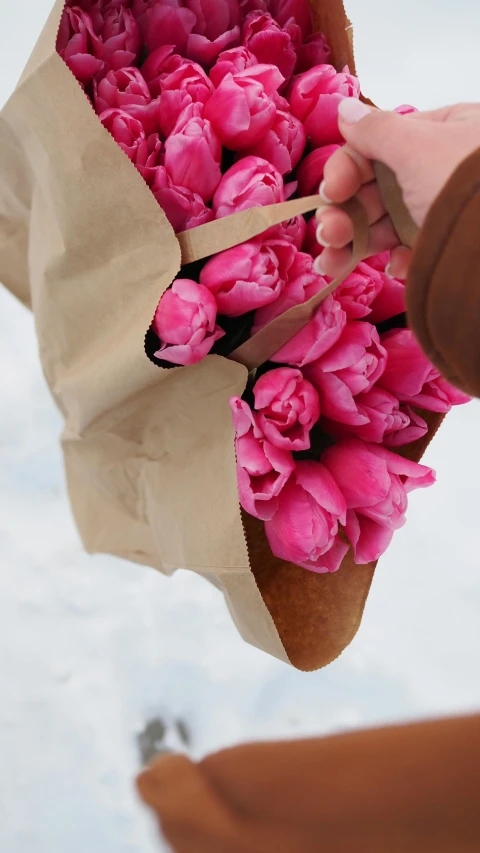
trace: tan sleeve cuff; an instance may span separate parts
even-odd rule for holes
[[[418,239],[407,284],[407,308],[410,324],[427,356],[451,383],[474,396],[480,396],[480,148],[460,165],[433,205]]]

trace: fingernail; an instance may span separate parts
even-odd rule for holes
[[[319,190],[319,194],[323,201],[327,204],[331,204],[332,202],[330,198],[328,196],[325,191],[325,180],[323,180],[320,185]]]
[[[391,279],[395,278],[395,277],[392,272],[392,266],[389,262],[385,268],[385,274]]]
[[[322,266],[321,259],[321,255],[315,259],[314,264],[314,269],[319,275],[324,276],[325,272]]]
[[[340,102],[338,110],[340,118],[345,122],[349,124],[355,124],[360,121],[372,112],[372,108],[355,98],[349,97],[344,99]]]
[[[330,244],[324,239],[323,235],[324,223],[321,222],[318,226],[316,230],[316,239],[319,244],[325,248],[330,248]]]

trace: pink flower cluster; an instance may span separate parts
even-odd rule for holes
[[[343,142],[338,125],[338,105],[344,97],[360,97],[359,82],[346,68],[338,72],[330,63],[330,49],[324,34],[313,32],[309,0],[68,0],[56,48],[87,93],[101,121],[142,176],[177,233],[236,212],[317,193],[327,161]],[[262,367],[244,399],[232,398],[240,502],[245,511],[262,520],[274,555],[317,573],[336,572],[350,547],[358,565],[378,559],[405,521],[408,492],[434,483],[434,472],[399,455],[394,451],[423,438],[428,431],[424,412],[444,413],[469,399],[449,385],[428,361],[405,323],[405,284],[386,275],[388,254],[366,260],[317,308],[311,321]],[[212,257],[195,273],[185,271],[161,297],[151,328],[158,344],[152,354],[165,366],[192,366],[213,352],[230,353],[238,344],[292,307],[306,303],[330,283],[314,270],[314,260],[322,250],[316,240],[315,220],[299,216],[248,242]],[[402,105],[397,111],[407,115],[415,108]]]
[[[381,336],[370,321],[349,320],[334,296],[328,299],[337,303],[338,311],[321,307],[323,313],[337,318],[330,326],[336,338],[321,355],[306,353],[304,333],[300,333],[288,346],[288,356],[277,359],[292,366],[270,367],[254,384],[252,406],[236,397],[231,400],[237,443],[237,464],[240,501],[245,511],[265,521],[266,533],[274,555],[321,574],[337,570],[351,545],[357,565],[377,560],[388,546],[395,530],[404,525],[408,492],[434,483],[432,470],[404,458],[392,451],[426,436],[428,427],[418,410],[445,412],[469,399],[446,382],[426,359],[409,329],[391,330]],[[331,445],[314,459],[315,453],[297,453],[314,449],[312,437],[316,428]],[[324,340],[322,333],[309,340]]]
[[[308,142],[315,146],[340,142],[337,117],[338,104],[342,97],[359,96],[358,82],[346,69],[340,74],[328,63],[330,51],[324,35],[313,33],[309,0],[105,0],[68,0],[61,24],[56,48],[85,90],[103,124],[138,169],[177,233],[241,210],[285,200],[298,188],[295,180],[285,184],[283,179],[297,168]]]

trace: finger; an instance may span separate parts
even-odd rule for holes
[[[352,252],[351,248],[345,248],[337,249],[329,248],[323,250],[321,254],[314,260],[314,268],[317,273],[322,276],[326,276],[333,279],[346,275],[348,269],[351,265],[352,257]]]
[[[199,767],[184,756],[173,755],[163,757],[140,775],[137,781],[137,788],[144,802],[156,811],[166,838],[179,853],[220,853],[224,850],[235,849],[234,840],[241,833],[234,816],[220,800],[209,784]]]
[[[371,257],[399,246],[399,239],[389,216],[385,216],[370,228],[368,248],[365,257]],[[351,264],[352,256],[352,251],[350,247],[341,249],[329,248],[325,249],[315,261],[315,269],[320,274],[335,278],[343,275]]]
[[[307,849],[306,843],[302,843],[301,829],[296,826],[282,824],[277,817],[274,821],[270,818],[250,820],[240,812],[234,802],[228,802],[221,785],[214,785],[203,766],[193,763],[183,756],[169,756],[158,760],[137,778],[137,787],[144,802],[155,811],[165,838],[176,853],[265,853],[270,850],[280,853],[291,853],[299,847]]]
[[[410,154],[412,146],[418,140],[419,126],[410,116],[394,112],[384,112],[374,108],[354,98],[344,98],[339,105],[339,128],[348,145],[368,160],[381,162],[395,171],[400,163]]]
[[[406,280],[410,267],[413,255],[413,251],[403,246],[398,246],[391,251],[391,258],[388,267],[388,273],[391,277],[396,278],[402,281]]]
[[[318,209],[316,217],[319,224],[317,230],[317,241],[326,248],[342,248],[352,242],[354,235],[354,227],[350,216],[344,211],[333,206]],[[377,184],[373,181],[360,189],[356,196],[364,208],[367,215],[368,224],[372,225],[381,219],[386,213],[385,206]]]
[[[372,163],[349,146],[344,146],[333,154],[325,164],[324,177],[320,191],[326,200],[336,203],[341,203],[346,201],[357,193],[362,185],[372,181],[374,177]]]
[[[371,227],[369,234],[369,240],[366,257],[370,257],[391,250],[400,245],[400,240],[390,216],[386,215]]]
[[[333,208],[322,211],[316,231],[316,238],[319,244],[325,248],[335,248],[339,249],[349,245],[353,239],[353,224],[351,219],[347,213],[337,208]]]

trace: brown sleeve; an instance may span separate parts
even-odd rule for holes
[[[167,839],[176,853],[353,853],[473,853],[480,849],[480,796],[479,792],[480,716],[462,719],[369,731],[306,741],[246,745],[223,751],[196,764],[181,756],[162,759],[140,776],[139,789],[144,801],[156,811]]]
[[[480,148],[461,164],[435,202],[420,233],[407,283],[407,307],[410,324],[428,357],[451,383],[474,396],[480,397]]]

